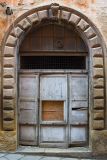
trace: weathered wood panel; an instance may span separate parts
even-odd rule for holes
[[[45,75],[40,77],[40,100],[41,104],[40,115],[41,115],[40,120],[40,136],[39,134],[40,140],[40,145],[44,145],[48,147],[50,146],[57,147],[59,146],[59,142],[61,143],[60,146],[62,146],[66,143],[67,145],[67,76],[65,75]],[[49,143],[54,143],[52,144]]]
[[[46,142],[50,143],[51,142],[55,143],[60,142],[65,142],[66,138],[66,133],[65,129],[66,131],[65,127],[61,126],[63,127],[60,126],[56,127],[57,126],[52,126],[48,127],[50,126],[44,126],[46,127],[41,127],[41,134],[40,139],[41,137],[41,142]]]
[[[24,126],[20,126],[20,140],[22,145],[25,141],[28,142],[28,145],[30,141],[33,142],[35,141],[36,137],[35,130],[36,132],[36,127],[32,126],[33,125],[28,126],[26,125],[22,125]]]
[[[87,133],[88,129],[88,76],[83,74],[79,74],[81,75],[71,75],[69,78],[70,86],[69,90],[70,98],[69,105],[70,103],[69,110],[69,115],[70,133],[70,143],[73,144],[77,144],[78,146],[82,144],[87,143],[88,137]]]
[[[38,80],[36,76],[32,76],[28,75],[29,76],[25,75],[24,77],[24,75],[20,77],[20,88],[19,92],[20,98],[24,98],[24,97],[28,98],[26,97],[31,98],[29,97],[34,98],[36,98],[37,100],[38,92],[38,86],[37,88],[38,84]]]
[[[51,76],[47,75],[49,76],[42,76],[40,82],[40,99],[43,100],[66,100],[67,96],[67,81],[66,83],[67,79],[66,76],[62,76],[64,75],[60,76],[56,75],[53,76],[49,75]]]
[[[20,140],[19,138],[20,144],[33,145],[35,144],[36,145],[38,140],[37,137],[38,136],[37,133],[38,129],[37,125],[38,121],[38,76],[34,75],[24,74],[26,75],[20,75],[20,80],[19,97],[19,126],[20,124],[19,130]]]
[[[84,75],[76,75],[78,76],[74,75],[76,76],[72,76],[70,82],[70,99],[73,100],[83,100],[81,101],[86,100],[88,99],[88,83],[87,74],[86,76]]]
[[[45,24],[47,25],[43,24],[45,25],[38,28],[31,30],[31,32],[27,35],[20,48],[20,53],[22,53],[26,54],[26,51],[33,52],[31,51],[35,52],[40,50],[43,51],[54,51],[59,50],[59,51],[63,50],[63,51],[80,52],[87,52],[86,46],[85,45],[83,41],[78,35],[73,27],[68,29],[68,28],[61,25],[53,24]]]
[[[74,126],[76,127],[72,126],[70,129],[71,140],[71,144],[78,144],[85,143],[87,141],[87,137],[86,128],[84,127]]]
[[[72,110],[72,113],[70,119],[72,121],[69,121],[73,124],[81,124],[79,125],[83,124],[87,124],[88,120],[88,117],[87,110],[77,109],[79,110]]]

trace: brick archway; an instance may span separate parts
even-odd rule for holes
[[[21,41],[32,27],[37,25],[43,21],[49,19],[47,20],[58,21],[64,21],[70,25],[74,25],[83,38],[87,45],[89,50],[91,63],[90,64],[90,83],[91,91],[90,95],[91,99],[90,104],[91,110],[90,108],[91,117],[90,126],[91,130],[104,130],[105,126],[105,119],[104,115],[105,107],[104,99],[105,95],[105,87],[104,83],[105,79],[104,68],[104,50],[102,46],[102,38],[99,33],[95,27],[85,16],[78,12],[72,9],[61,6],[57,4],[51,4],[53,5],[49,5],[42,7],[34,9],[26,13],[17,20],[16,20],[15,24],[15,28],[14,30],[11,26],[5,38],[2,51],[3,52],[2,59],[3,57],[2,76],[2,89],[3,87],[2,94],[3,97],[2,100],[3,117],[2,122],[2,131],[4,131],[2,137],[4,136],[5,141],[7,141],[6,145],[11,147],[7,150],[13,150],[16,148],[17,140],[17,124],[16,120],[17,97],[17,84],[17,75],[16,77],[17,69],[17,63],[16,58],[17,60],[17,54]],[[14,138],[12,141],[8,139],[8,141],[6,140],[7,136],[12,136],[13,134]]]

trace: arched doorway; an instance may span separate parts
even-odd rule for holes
[[[89,97],[89,115],[90,113],[89,122],[89,145],[91,149],[95,152],[99,151],[98,140],[101,136],[101,142],[102,150],[106,151],[105,150],[104,145],[104,141],[106,138],[106,136],[102,138],[102,134],[100,133],[105,133],[105,113],[104,115],[105,107],[105,89],[106,85],[105,80],[105,72],[104,57],[106,53],[106,48],[102,37],[98,30],[92,22],[86,17],[81,13],[73,9],[58,5],[59,4],[52,4],[40,7],[32,9],[21,16],[15,21],[13,30],[13,25],[11,25],[6,34],[3,40],[2,51],[3,55],[2,56],[3,65],[2,63],[2,116],[2,129],[1,144],[6,144],[1,147],[3,151],[7,145],[8,150],[16,150],[18,142],[18,137],[17,124],[19,124],[17,107],[18,108],[17,102],[18,98],[18,89],[17,72],[18,74],[17,65],[17,55],[19,55],[19,48],[22,42],[22,41],[32,28],[38,27],[41,23],[47,21],[54,22],[60,24],[64,22],[68,28],[72,29],[72,25],[75,28],[83,39],[86,44],[87,44],[89,52],[88,57],[89,55],[89,82],[90,86]],[[22,55],[21,60],[22,67],[31,67],[27,64],[27,66],[24,64],[29,60],[33,63],[33,59]],[[60,61],[65,63],[65,58],[69,56],[62,58],[62,54],[60,59],[56,59],[59,57],[54,55],[53,53],[54,59],[51,58],[51,62],[59,62]],[[60,41],[58,40],[57,44],[58,48],[62,48],[63,46],[62,40]],[[69,55],[70,59],[69,60],[73,62],[77,61],[77,58],[72,57],[72,55]],[[40,81],[42,76],[46,74],[41,73],[43,75],[38,74],[39,79],[37,77],[32,80],[34,83],[36,78]],[[69,73],[65,71],[63,75],[66,73],[66,80],[69,80],[70,72]],[[61,107],[62,111],[64,111],[64,100],[61,101]],[[35,60],[41,61],[41,58],[37,54]],[[42,61],[46,61],[49,55],[46,54]],[[47,101],[43,101],[44,110],[47,105]],[[82,64],[85,64],[84,61],[87,58],[82,58]],[[68,62],[70,69],[72,69],[72,64]],[[12,138],[14,135],[14,139],[8,139],[8,135]],[[61,141],[62,144],[66,145],[65,141]],[[78,57],[80,63],[80,53],[77,57]],[[86,66],[86,65],[78,64],[82,67]],[[62,118],[64,118],[64,112],[62,112]],[[60,70],[64,65],[58,67]],[[67,87],[70,83],[65,83]],[[68,97],[67,104],[70,102]],[[57,66],[56,63],[54,63],[54,66]],[[58,100],[58,106],[59,104],[59,98]],[[46,67],[46,62],[44,66]],[[75,66],[75,62],[74,64],[73,68]],[[32,64],[31,68],[34,66]],[[97,140],[95,139],[97,135]],[[65,132],[69,133],[70,136],[70,132]],[[68,88],[70,89],[70,85]],[[41,113],[40,111],[37,113]]]
[[[79,146],[88,145],[88,89],[88,51],[83,41],[75,30],[73,26],[69,28],[65,25],[60,23],[50,22],[44,22],[39,26],[31,30],[22,43],[19,52],[19,57],[20,61],[19,66],[19,127],[19,138],[20,144],[53,147],[60,147]]]

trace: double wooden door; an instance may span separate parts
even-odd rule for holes
[[[87,144],[88,138],[88,76],[85,74],[49,74],[39,75],[34,73],[32,74],[20,74],[19,79],[19,138],[20,144],[27,145],[31,145],[49,147],[68,147],[72,145],[78,145],[78,146]]]

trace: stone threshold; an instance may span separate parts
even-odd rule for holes
[[[87,158],[92,157],[92,153],[90,149],[87,147],[76,147],[64,149],[60,148],[43,148],[28,146],[19,146],[19,147],[15,153],[19,154],[23,154],[36,155],[51,156],[69,157],[80,158],[80,157],[83,158]]]

